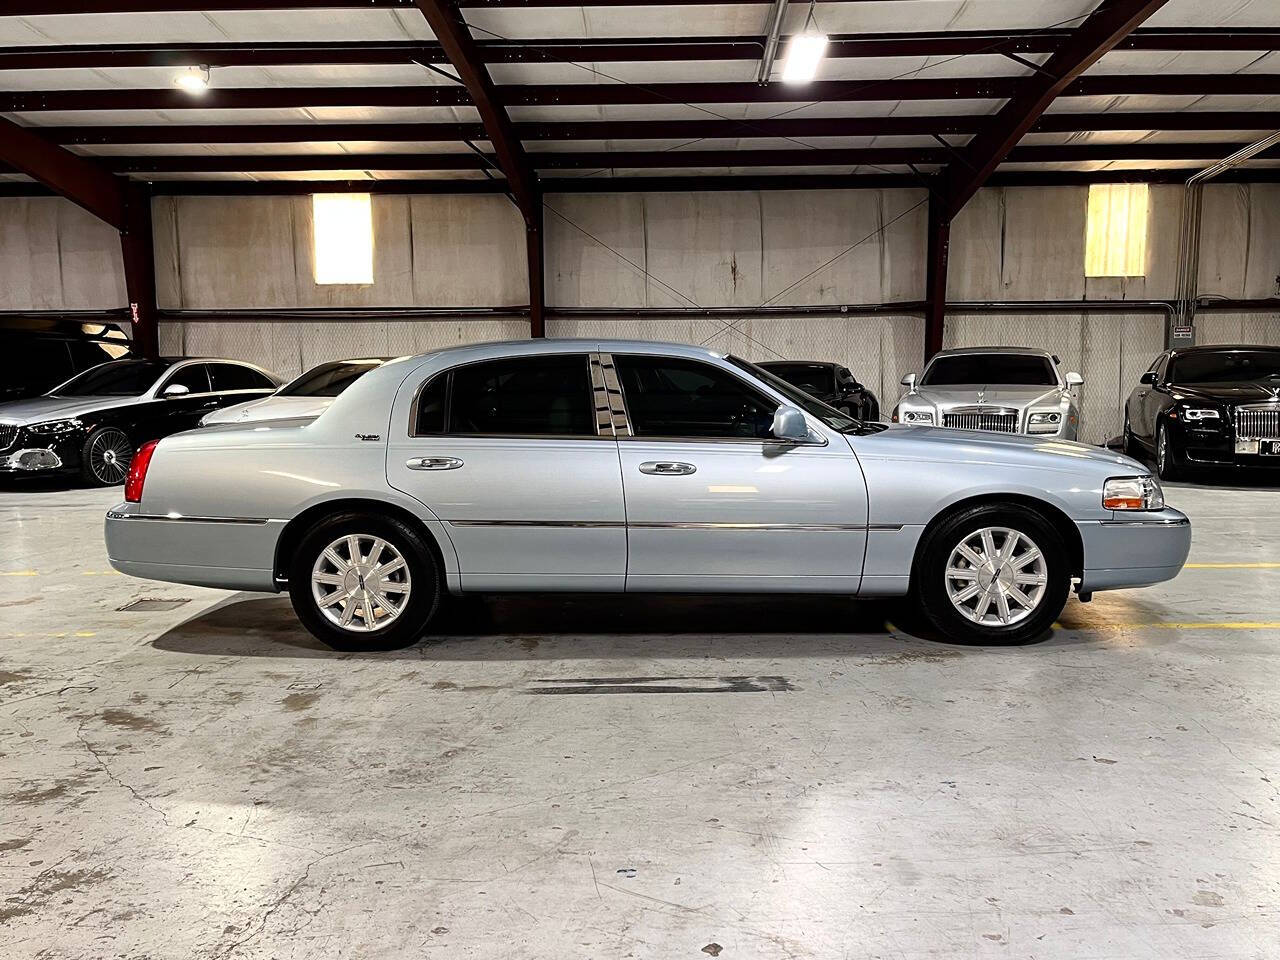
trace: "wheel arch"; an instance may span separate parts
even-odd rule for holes
[[[911,567],[911,578],[914,583],[918,566],[933,534],[942,523],[959,512],[978,506],[992,506],[1015,505],[1034,511],[1046,520],[1058,533],[1067,549],[1069,568],[1073,577],[1083,577],[1084,563],[1084,550],[1083,539],[1077,526],[1061,508],[1046,500],[1023,494],[1011,493],[989,493],[969,497],[950,503],[936,514],[926,525],[917,541]]]
[[[294,550],[311,527],[326,517],[349,512],[362,512],[396,519],[411,527],[423,536],[448,580],[455,579],[457,571],[457,562],[450,563],[437,535],[423,519],[404,506],[391,501],[362,497],[344,497],[321,501],[306,508],[286,523],[277,540],[273,562],[273,578],[278,587],[287,584],[289,560]]]

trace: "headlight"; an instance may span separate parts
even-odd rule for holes
[[[1184,418],[1189,421],[1220,420],[1221,416],[1218,410],[1210,408],[1184,408],[1183,413]]]
[[[1164,508],[1164,497],[1159,484],[1153,477],[1149,476],[1109,478],[1104,482],[1102,504],[1105,509],[1114,510],[1158,510]]]
[[[901,422],[905,423],[924,424],[932,425],[934,422],[934,414],[930,411],[902,411],[900,417]]]
[[[75,419],[56,420],[28,425],[27,429],[34,433],[54,435],[61,435],[82,429],[84,425],[82,421]]]
[[[1034,412],[1029,415],[1028,422],[1028,433],[1057,433],[1062,421],[1062,414],[1056,410],[1052,412]]]

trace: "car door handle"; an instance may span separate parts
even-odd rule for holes
[[[459,468],[464,465],[461,459],[450,457],[418,457],[407,460],[405,465],[409,470],[428,471],[450,470]]]
[[[647,461],[639,465],[640,472],[652,475],[690,475],[697,471],[695,465],[681,462],[659,461]]]

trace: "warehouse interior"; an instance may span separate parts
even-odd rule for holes
[[[397,652],[334,652],[294,620],[288,597],[138,579],[112,569],[102,529],[122,490],[24,471],[0,472],[1,930],[13,957],[847,957],[1266,957],[1277,943],[1280,668],[1280,469],[1155,470],[1194,530],[1187,566],[1170,582],[1071,599],[1047,635],[1023,646],[963,645],[930,631],[909,602],[867,597],[522,594],[462,597],[428,638]],[[1070,389],[1082,443],[1155,460],[1158,451],[1128,444],[1130,404],[1165,351],[1220,345],[1280,349],[1280,3],[1257,0],[11,0],[0,8],[0,327],[119,331],[111,356],[243,360],[284,384],[331,360],[411,356],[469,344],[561,338],[685,343],[756,362],[815,360],[847,369],[894,422],[907,377],[952,348],[1034,348],[1083,381]],[[0,381],[17,382],[35,356],[19,339],[0,361]],[[799,78],[802,38],[822,40],[808,74]]]

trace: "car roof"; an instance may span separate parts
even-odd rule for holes
[[[770,367],[787,365],[806,366],[835,367],[841,365],[833,361],[807,360],[794,360],[787,359],[781,360],[758,361],[758,365],[766,368]]]
[[[1037,356],[1052,359],[1051,351],[1041,349],[1017,346],[983,346],[978,347],[954,348],[940,351],[935,357],[959,355],[989,354],[1000,353]]]
[[[670,342],[621,339],[582,338],[537,338],[530,339],[495,341],[460,345],[427,352],[419,355],[423,358],[466,354],[474,359],[495,358],[554,352],[558,350],[577,350],[587,352],[620,353],[641,353],[658,352],[665,355],[699,359],[724,359],[728,354],[707,347]]]
[[[1170,355],[1184,355],[1189,353],[1238,350],[1280,350],[1280,346],[1259,344],[1202,344],[1181,348],[1175,348],[1169,351]]]

